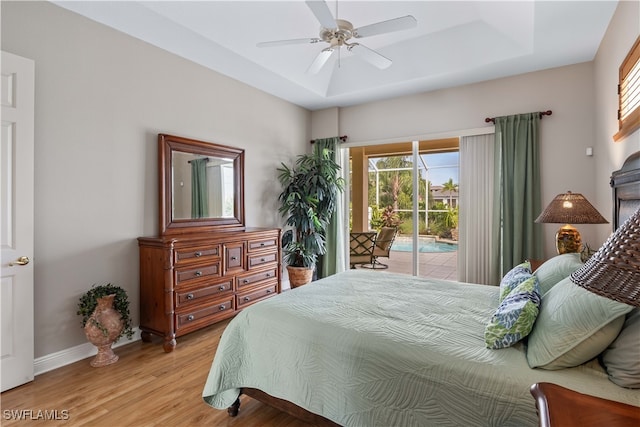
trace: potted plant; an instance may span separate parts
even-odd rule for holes
[[[118,356],[114,354],[110,346],[125,334],[129,339],[133,336],[127,292],[122,288],[108,283],[94,286],[80,297],[77,314],[82,318],[82,327],[88,340],[98,348],[98,353],[90,364],[95,367],[105,366],[118,361]]]
[[[296,287],[310,282],[319,255],[326,254],[325,231],[335,210],[338,194],[343,190],[344,180],[337,175],[340,167],[331,157],[329,150],[325,149],[318,153],[308,154],[298,156],[293,167],[283,164],[278,170],[278,178],[283,190],[278,199],[281,204],[279,211],[286,219],[285,225],[292,227],[284,232],[282,239],[284,258],[289,274],[291,286]]]

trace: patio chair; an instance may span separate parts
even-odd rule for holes
[[[397,234],[397,227],[382,227],[376,238],[374,249],[373,251],[371,263],[361,265],[363,268],[380,269],[387,269],[388,265],[380,262],[378,258],[383,257],[389,258],[392,244]]]
[[[350,235],[350,265],[353,270],[356,265],[369,264],[373,263],[373,255],[377,234],[374,232],[352,232]]]

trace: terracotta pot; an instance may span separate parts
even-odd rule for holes
[[[287,266],[287,269],[291,288],[293,288],[307,284],[312,281],[313,273],[314,269],[306,267],[299,267]]]
[[[97,298],[97,306],[84,327],[85,334],[89,342],[90,342],[98,348],[98,352],[96,356],[90,363],[92,367],[102,367],[117,362],[118,357],[113,351],[111,347],[113,343],[120,335],[124,326],[119,312],[113,308],[115,294]]]

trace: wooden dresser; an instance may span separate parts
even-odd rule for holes
[[[152,333],[164,338],[164,350],[169,353],[176,347],[176,338],[235,315],[243,308],[280,292],[280,267],[281,261],[279,229],[246,229],[239,231],[227,231],[187,234],[178,236],[150,237],[138,237],[140,260],[140,327],[143,341],[150,341]]]
[[[156,237],[138,237],[140,261],[140,326],[143,341],[150,342],[152,334],[162,337],[164,352],[170,352],[176,347],[176,338],[233,316],[242,309],[256,302],[281,292],[281,231],[277,228],[249,228],[245,226],[244,191],[244,149],[167,134],[158,134],[159,205],[159,231]]]

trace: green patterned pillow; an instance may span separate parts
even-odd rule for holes
[[[532,330],[539,311],[540,301],[541,301],[540,290],[537,277],[531,276],[521,283],[507,295],[495,312],[485,330],[485,341],[487,348],[496,349],[510,347],[528,335]]]
[[[521,283],[530,278],[532,274],[531,269],[530,261],[526,261],[512,268],[502,279],[500,283],[500,294],[499,301],[502,302],[510,292],[514,289]]]

